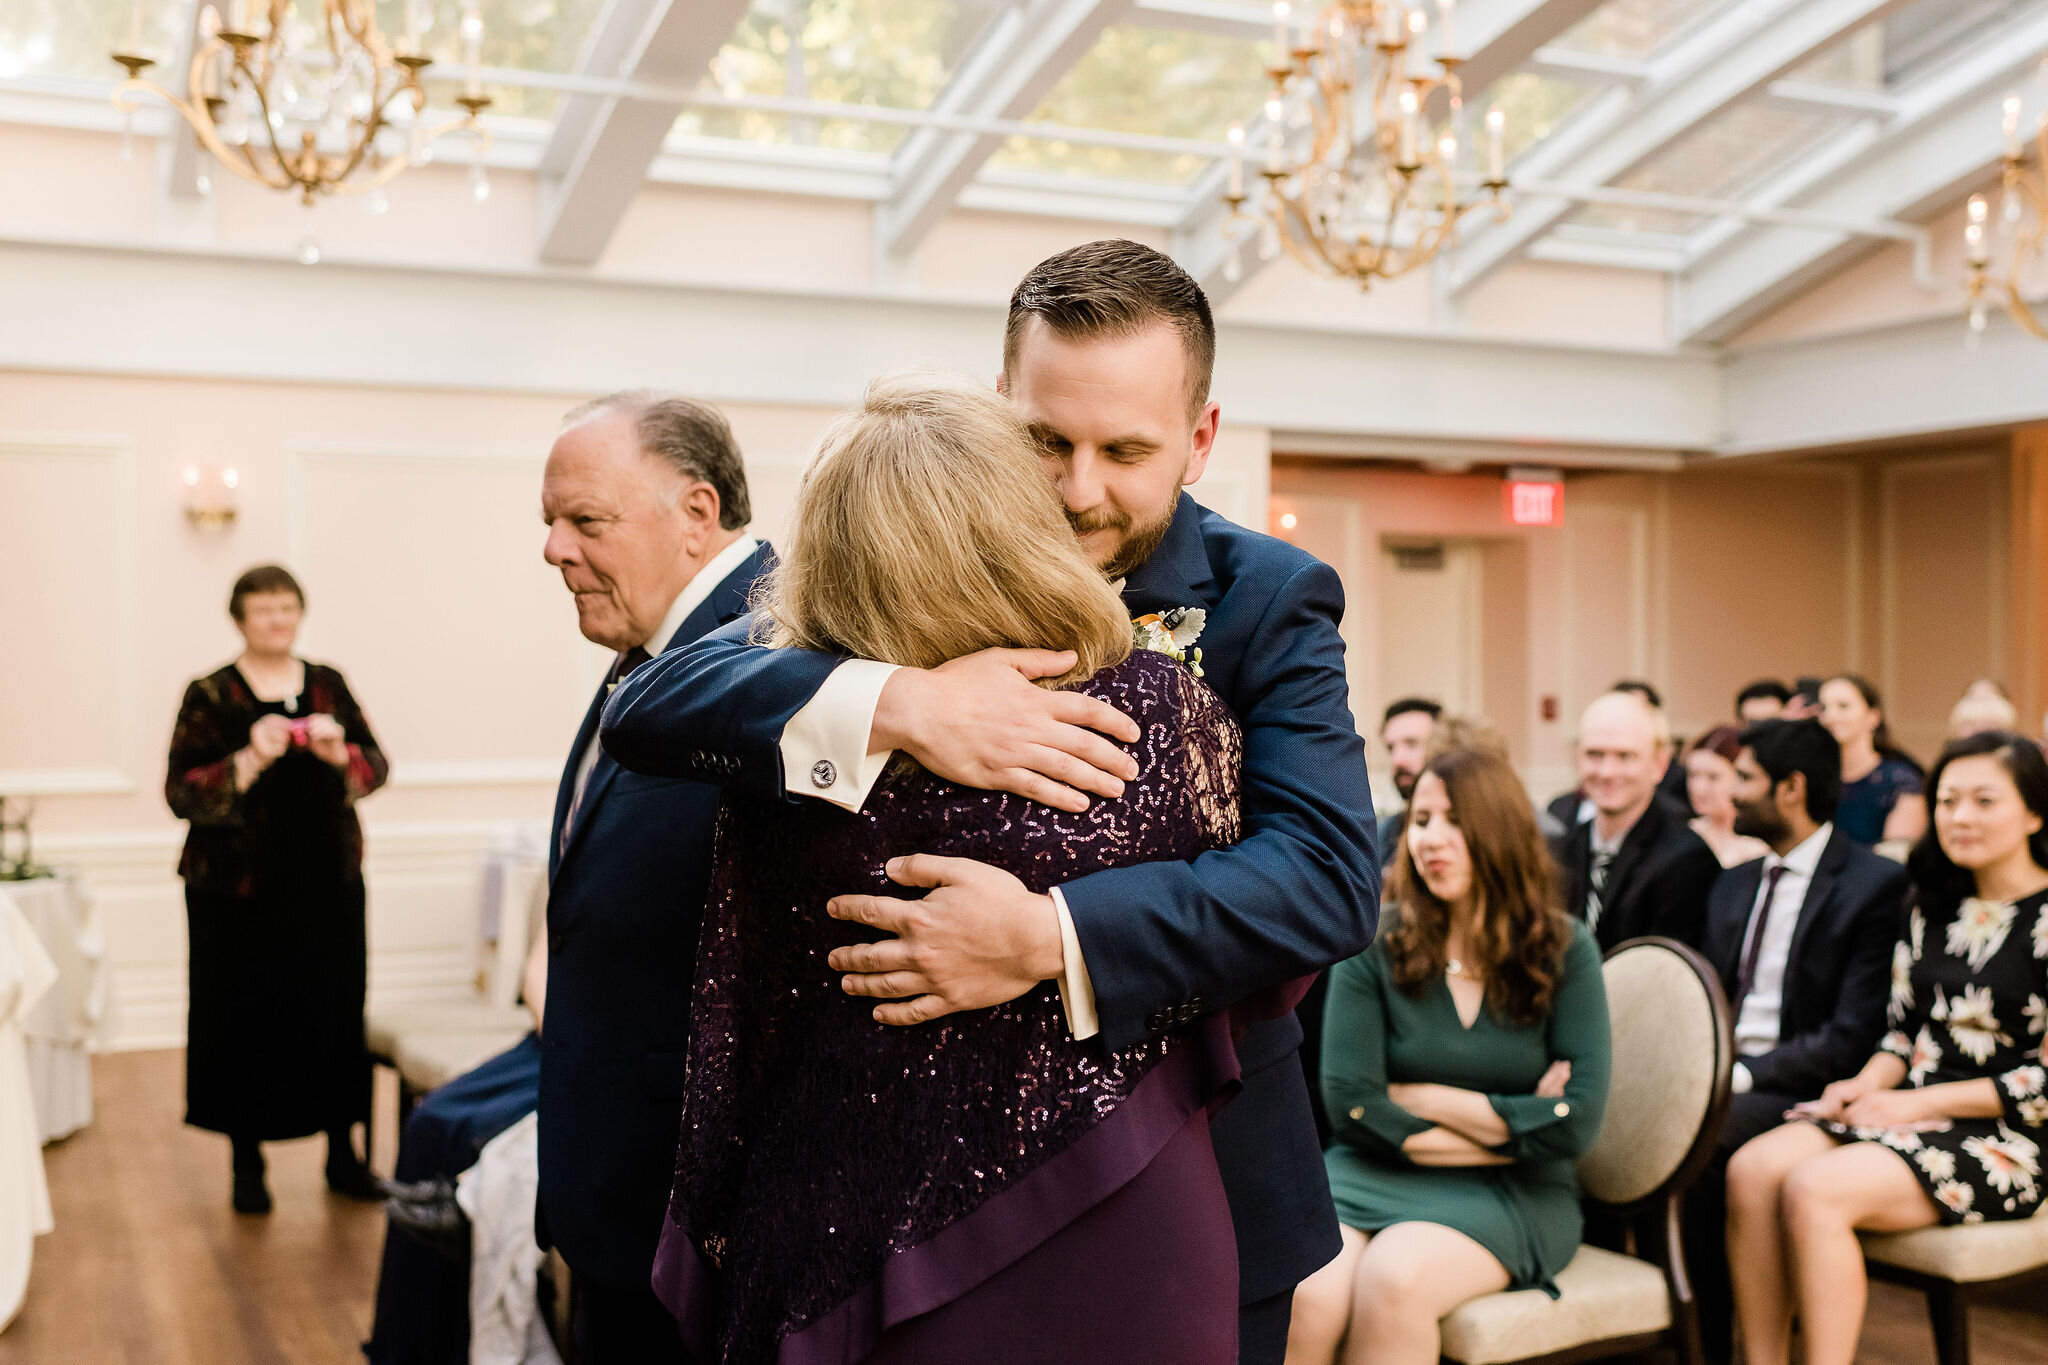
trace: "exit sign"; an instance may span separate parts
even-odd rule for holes
[[[1551,527],[1562,525],[1563,516],[1563,484],[1561,471],[1516,468],[1508,470],[1504,486],[1504,513],[1507,523],[1514,526]]]

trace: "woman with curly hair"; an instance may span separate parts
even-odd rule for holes
[[[1888,1032],[1862,1070],[1788,1112],[1795,1121],[1748,1142],[1730,1160],[1728,1244],[1748,1365],[1782,1365],[1790,1359],[1791,1316],[1800,1315],[1808,1365],[1848,1365],[1854,1359],[1867,1295],[1867,1276],[1856,1233],[2026,1218],[2041,1207],[2041,1142],[2048,1130],[2048,871],[2048,762],[2034,742],[2012,733],[1988,732],[1950,743],[1930,774],[1932,831],[1908,860],[1915,896],[1894,961]]]
[[[1564,913],[1528,797],[1508,762],[1470,748],[1437,755],[1415,786],[1403,844],[1390,876],[1387,925],[1370,950],[1334,968],[1326,1007],[1322,1085],[1335,1132],[1326,1159],[1343,1235],[1343,1251],[1296,1290],[1289,1365],[1374,1365],[1424,1365],[1439,1359],[1439,1319],[1467,1298],[1502,1289],[1536,1287],[1556,1295],[1553,1279],[1577,1250],[1583,1229],[1573,1162],[1596,1138],[1606,1100],[1611,1049],[1600,954],[1590,931]]]

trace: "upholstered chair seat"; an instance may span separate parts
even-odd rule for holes
[[[414,1095],[424,1094],[463,1074],[518,1043],[531,1028],[530,1018],[526,1018],[523,1026],[410,1033],[398,1038],[393,1060],[404,1087]]]
[[[1892,1234],[1863,1234],[1865,1260],[1965,1284],[1993,1281],[2048,1267],[2048,1217],[2038,1213],[2029,1219],[1955,1227],[1934,1227]]]
[[[1662,1270],[1647,1261],[1584,1245],[1555,1280],[1562,1296],[1555,1303],[1539,1289],[1489,1294],[1461,1306],[1441,1323],[1444,1356],[1467,1365],[1500,1365],[1577,1348],[1590,1342],[1663,1333],[1672,1325],[1671,1305]]]
[[[384,1008],[367,1012],[365,1020],[367,1047],[372,1056],[396,1062],[400,1039],[423,1034],[515,1031],[513,1041],[532,1028],[532,1017],[523,1005],[499,1006],[480,998],[465,1001]]]

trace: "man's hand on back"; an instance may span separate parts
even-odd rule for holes
[[[899,937],[833,949],[827,960],[833,970],[848,973],[841,985],[848,994],[886,1000],[872,1012],[880,1023],[906,1027],[961,1010],[987,1008],[1012,1000],[1063,970],[1061,934],[1051,896],[1031,892],[1009,872],[967,859],[914,855],[889,860],[886,874],[900,885],[933,888],[922,900],[909,900],[886,896],[841,895],[828,902],[828,915],[891,932]]]
[[[899,668],[882,689],[871,732],[870,751],[903,750],[936,775],[965,786],[1010,792],[1063,811],[1085,811],[1090,795],[1115,798],[1137,773],[1137,762],[1109,741],[1133,742],[1139,737],[1136,722],[1106,703],[1076,692],[1041,689],[1031,680],[1061,674],[1074,665],[1073,653],[1019,649],[988,649],[927,670]]]

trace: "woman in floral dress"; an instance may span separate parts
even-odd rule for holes
[[[2048,1072],[2043,1068],[2048,1020],[2048,759],[2025,737],[1993,731],[1955,742],[1940,756],[1928,785],[1933,829],[1910,860],[1916,894],[1894,962],[1889,1031],[1861,1071],[1787,1113],[1794,1121],[1743,1146],[1729,1162],[1729,1251],[1748,1365],[1782,1365],[1789,1360],[1791,1318],[1796,1308],[1806,1337],[1808,1365],[1848,1365],[1854,1357],[1868,1289],[1857,1233],[2023,1218],[2034,1215],[2042,1200],[2041,1142],[2048,1137]]]

